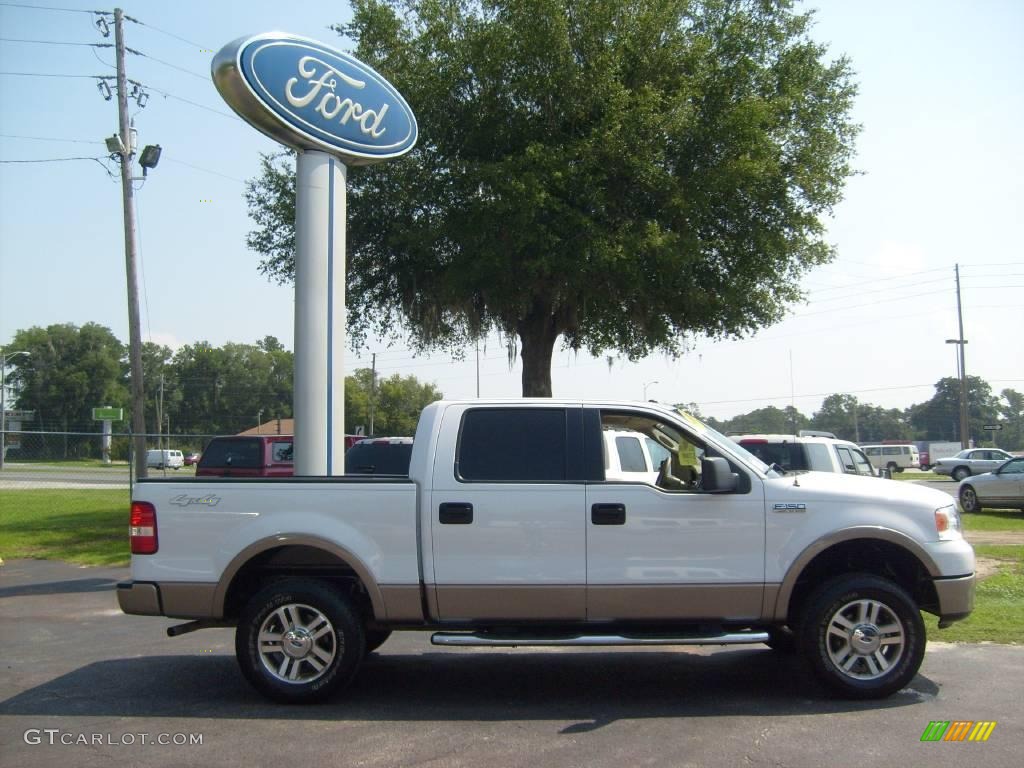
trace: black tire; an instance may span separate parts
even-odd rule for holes
[[[894,462],[890,462],[886,465],[891,474],[892,473],[902,472],[902,468],[901,468]]]
[[[884,698],[905,687],[915,676],[923,660],[926,641],[925,628],[918,608],[911,597],[899,586],[888,580],[868,574],[847,574],[828,581],[812,593],[805,605],[799,635],[801,646],[816,677],[832,691],[847,698],[858,699]]]
[[[391,630],[368,630],[365,630],[365,652],[368,654],[376,650],[384,644],[392,634]]]
[[[973,487],[969,485],[963,485],[960,490],[959,495],[960,504],[965,513],[976,513],[981,511],[982,506]]]
[[[951,475],[953,480],[958,482],[963,480],[971,475],[971,471],[965,467],[958,467],[953,470]]]
[[[260,693],[280,703],[301,704],[322,702],[348,684],[354,676],[365,654],[364,627],[351,601],[324,582],[300,579],[286,579],[272,584],[255,595],[243,609],[236,632],[236,656],[243,675]],[[261,632],[281,640],[260,643]]]

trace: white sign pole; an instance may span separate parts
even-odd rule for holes
[[[295,475],[344,475],[344,355],[346,322],[345,309],[346,190],[347,168],[340,160],[324,152],[307,150],[298,152],[296,182],[295,337],[294,411],[295,423]]]
[[[105,465],[111,465],[111,459],[112,421],[105,418],[102,422],[102,434],[101,443],[102,463]]]

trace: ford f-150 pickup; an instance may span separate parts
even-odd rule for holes
[[[821,472],[782,474],[688,414],[655,404],[520,399],[513,401],[438,402],[426,407],[419,421],[407,476],[376,476],[144,480],[136,485],[131,505],[132,580],[117,586],[124,612],[192,620],[168,630],[171,635],[211,626],[235,626],[237,662],[248,681],[263,694],[283,702],[318,702],[339,690],[355,675],[365,654],[378,648],[394,630],[431,631],[433,643],[450,646],[767,644],[777,649],[799,648],[817,677],[837,694],[858,698],[885,697],[909,683],[922,661],[927,637],[919,609],[938,616],[940,628],[972,611],[975,579],[974,551],[961,535],[959,510],[949,495],[914,484]],[[627,430],[648,436],[666,450],[656,478],[607,479],[604,430]]]

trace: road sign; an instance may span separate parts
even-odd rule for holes
[[[982,430],[989,431],[998,431],[1002,429],[1002,425],[984,425]]]
[[[123,420],[123,408],[101,407],[94,407],[92,411],[93,420],[106,421],[119,421]]]

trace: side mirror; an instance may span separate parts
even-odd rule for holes
[[[739,476],[732,471],[726,459],[719,457],[706,457],[701,460],[701,469],[702,473],[701,480],[702,490],[707,493],[727,493],[735,491],[738,486]]]

